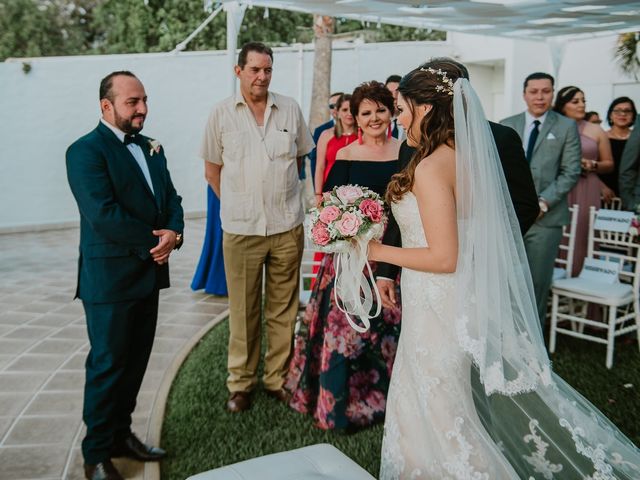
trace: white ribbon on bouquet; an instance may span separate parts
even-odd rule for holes
[[[369,241],[382,235],[383,227],[381,223],[372,225],[368,231],[350,241],[337,241],[324,251],[334,252],[334,267],[335,271],[334,296],[337,308],[344,313],[349,323],[353,329],[361,333],[367,332],[370,327],[370,319],[377,317],[381,313],[382,305],[380,294],[376,285],[372,270],[367,258],[367,249]],[[364,326],[360,326],[353,320],[352,316],[358,318]],[[374,298],[376,307],[373,314],[370,313],[374,304]],[[368,276],[364,274],[365,266]]]

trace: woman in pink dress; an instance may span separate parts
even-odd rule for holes
[[[572,270],[572,276],[578,275],[582,268],[587,251],[589,220],[589,210],[592,205],[600,209],[601,201],[601,191],[604,185],[597,174],[612,172],[614,165],[610,143],[606,133],[599,125],[588,122],[584,119],[586,107],[584,92],[575,86],[568,86],[558,90],[553,110],[575,120],[578,124],[582,150],[582,173],[578,182],[570,192],[568,198],[569,205],[578,204],[579,210]]]

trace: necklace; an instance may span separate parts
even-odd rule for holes
[[[610,138],[620,140],[627,140],[629,137],[630,133],[629,131],[625,134],[623,134],[621,135],[613,131],[613,129],[612,128],[609,132],[609,134]]]

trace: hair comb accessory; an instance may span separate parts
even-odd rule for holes
[[[453,95],[454,82],[449,78],[447,77],[447,73],[440,69],[436,70],[430,67],[426,68],[422,67],[420,71],[426,72],[437,75],[441,78],[440,84],[436,86],[436,92],[443,92],[449,95]]]

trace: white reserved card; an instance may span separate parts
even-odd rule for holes
[[[635,215],[633,212],[628,211],[604,209],[601,209],[596,213],[596,217],[594,225],[594,229],[623,233],[628,233],[631,223],[631,222]]]
[[[578,277],[587,280],[608,284],[613,284],[619,282],[620,263],[592,258],[585,258],[583,267]]]

